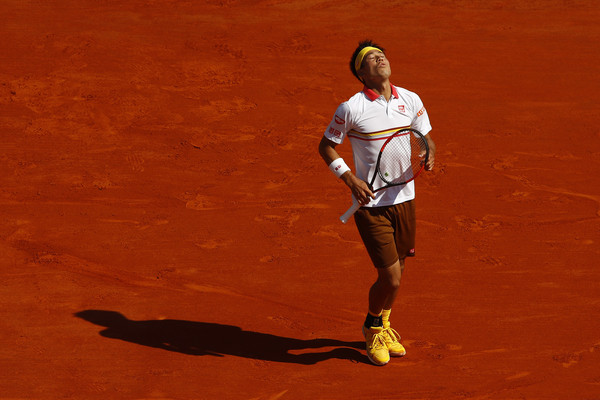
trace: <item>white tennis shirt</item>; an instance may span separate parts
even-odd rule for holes
[[[419,131],[425,136],[432,129],[425,107],[417,94],[402,88],[392,85],[392,95],[389,101],[366,87],[338,107],[332,120],[324,133],[325,137],[335,143],[340,144],[349,136],[352,147],[355,171],[355,176],[369,183],[373,176],[378,154],[385,140],[397,130],[410,127]],[[376,197],[366,207],[373,207],[386,206],[397,204],[414,199],[415,195],[414,181],[404,185],[390,188],[376,193]],[[382,186],[382,182],[377,178],[374,183],[375,188]]]

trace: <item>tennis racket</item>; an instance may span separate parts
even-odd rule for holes
[[[397,131],[386,139],[379,152],[374,173],[369,185],[369,187],[373,193],[381,191],[391,187],[403,185],[415,179],[422,171],[427,163],[429,156],[429,148],[426,138],[418,131],[411,128],[405,128]],[[356,200],[353,204],[339,219],[345,224],[350,218],[361,206]],[[378,177],[380,181],[378,188],[374,189],[373,186]]]

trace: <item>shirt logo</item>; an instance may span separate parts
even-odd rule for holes
[[[405,112],[405,106],[403,105],[399,105],[398,108],[400,112]]]
[[[417,114],[417,117],[421,116],[425,111],[425,110],[424,106]]]
[[[335,115],[334,119],[337,124],[344,124],[345,122],[346,121],[342,118],[336,115]]]
[[[342,134],[339,130],[335,129],[332,127],[329,128],[329,133],[338,138],[339,138],[343,135]]]

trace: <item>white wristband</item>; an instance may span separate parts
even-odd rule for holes
[[[350,169],[346,164],[342,158],[339,158],[335,160],[329,165],[329,169],[339,178],[346,172],[351,170]]]

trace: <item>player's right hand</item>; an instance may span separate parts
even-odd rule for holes
[[[342,179],[351,190],[354,197],[361,206],[368,204],[375,196],[368,184],[364,181],[358,178],[350,171],[342,176]]]

